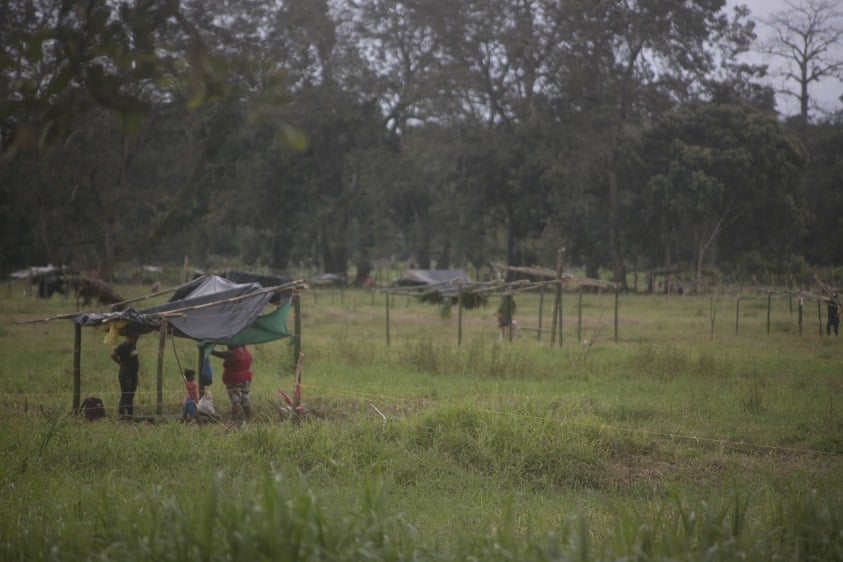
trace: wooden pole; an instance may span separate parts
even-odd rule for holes
[[[563,304],[564,294],[561,286],[561,282],[560,280],[559,291],[559,305],[558,324],[559,346],[562,347],[563,343],[563,330],[564,302]]]
[[[616,285],[614,295],[614,341],[617,342],[619,338],[619,313],[618,315],[619,307],[619,299],[620,289]]]
[[[559,310],[561,298],[562,285],[561,284],[562,256],[565,248],[560,248],[557,254],[556,283],[556,291],[553,310],[553,322],[551,332],[551,346],[556,342],[556,335],[559,319]]]
[[[800,297],[798,303],[798,317],[799,335],[802,336],[803,334],[803,311],[804,305],[802,296]]]
[[[716,312],[714,300],[714,294],[712,294],[710,301],[710,336],[713,341],[715,337],[715,332]]]
[[[295,366],[298,366],[299,360],[302,354],[301,351],[302,344],[301,339],[301,300],[299,291],[294,291],[292,295],[294,314],[294,354],[293,352]]]
[[[72,407],[74,412],[78,411],[80,407],[81,385],[81,332],[82,328],[81,324],[74,322],[74,340],[73,363],[73,386]]]
[[[156,416],[162,416],[163,391],[163,371],[164,349],[166,341],[167,329],[167,319],[163,315],[160,319],[159,340],[156,384]]]
[[[583,297],[583,287],[580,285],[578,289],[578,312],[577,335],[577,341],[582,343],[582,319]]]
[[[388,348],[390,345],[390,300],[391,294],[386,292],[386,344]]]
[[[204,349],[200,346],[197,351],[197,365],[196,372],[198,375],[198,385],[200,397],[204,394],[205,389],[204,378],[204,368],[205,364],[204,359]]]
[[[538,320],[537,341],[541,340],[542,329],[543,309],[543,305],[545,289],[545,285],[542,285],[540,289],[540,294],[538,316]]]
[[[735,324],[735,335],[738,335],[739,329],[740,307],[741,295],[742,294],[738,293],[736,300]]]
[[[772,297],[771,293],[768,293],[767,304],[767,335],[771,334],[770,333],[771,327],[771,305]]]
[[[462,302],[463,288],[461,285],[458,289],[458,346],[461,346],[462,340],[462,325],[463,309]]]
[[[818,298],[817,302],[818,322],[818,332],[820,338],[823,334],[822,317],[821,302]]]

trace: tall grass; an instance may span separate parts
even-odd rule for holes
[[[740,334],[709,334],[709,300],[633,297],[621,299],[620,338],[613,341],[610,300],[604,294],[584,298],[585,343],[576,337],[575,322],[567,316],[562,346],[526,331],[512,342],[500,342],[489,310],[466,313],[462,345],[457,345],[455,319],[409,300],[394,305],[390,345],[386,346],[381,295],[348,292],[344,297],[303,304],[305,368],[302,394],[310,415],[296,425],[285,416],[275,389],[292,389],[292,351],[285,343],[256,346],[253,390],[257,419],[246,426],[175,424],[183,392],[177,369],[196,354],[190,341],[167,342],[164,364],[164,416],[145,423],[116,422],[116,372],[100,334],[84,330],[82,346],[83,393],[102,394],[110,411],[107,420],[88,424],[69,411],[72,328],[64,321],[16,325],[13,321],[67,312],[60,302],[0,298],[0,350],[4,356],[0,391],[0,560],[212,560],[235,559],[322,560],[737,560],[843,560],[841,456],[843,452],[839,340],[783,332],[766,335],[766,306],[741,305],[747,316]],[[141,338],[142,367],[138,411],[153,414],[157,337]],[[518,297],[519,323],[537,324],[537,299]],[[229,409],[218,379],[211,388],[223,417]],[[789,311],[779,308],[774,318],[788,325]]]

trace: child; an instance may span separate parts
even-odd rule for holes
[[[195,418],[197,410],[197,404],[199,400],[199,390],[195,380],[195,371],[190,369],[184,369],[184,375],[186,394],[182,414],[181,421],[186,422]]]

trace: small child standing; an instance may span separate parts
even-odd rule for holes
[[[199,400],[199,391],[198,386],[195,381],[195,371],[190,369],[184,369],[184,375],[186,394],[182,414],[181,421],[186,422],[195,418],[197,411],[197,404]]]

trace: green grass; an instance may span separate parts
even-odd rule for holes
[[[176,424],[183,393],[178,366],[195,361],[196,349],[189,341],[167,341],[164,356],[164,416],[149,423],[116,422],[117,375],[100,332],[82,330],[82,392],[104,397],[109,419],[89,424],[70,412],[73,324],[66,320],[19,324],[72,311],[73,301],[24,299],[11,291],[0,297],[0,352],[4,358],[0,383],[0,560],[249,560],[617,560],[843,560],[843,411],[841,407],[843,340],[817,336],[815,323],[800,336],[788,302],[774,300],[768,336],[766,298],[742,297],[739,331],[735,333],[735,297],[621,296],[616,342],[613,295],[583,295],[582,335],[577,333],[577,294],[565,293],[562,346],[525,329],[513,342],[498,342],[493,309],[463,311],[462,344],[458,345],[457,313],[444,320],[434,307],[396,296],[390,306],[390,344],[386,346],[385,295],[351,291],[303,296],[302,311],[304,365],[303,398],[312,416],[295,424],[285,417],[275,389],[292,389],[293,351],[285,342],[255,346],[253,396],[258,419],[243,426]],[[154,415],[158,338],[141,337],[141,386],[137,401],[140,414]],[[538,295],[519,295],[517,320],[525,328],[538,326]],[[211,388],[223,417],[230,407],[218,379]],[[542,323],[548,327],[552,299],[545,295]],[[711,306],[716,307],[714,336],[711,332]]]

